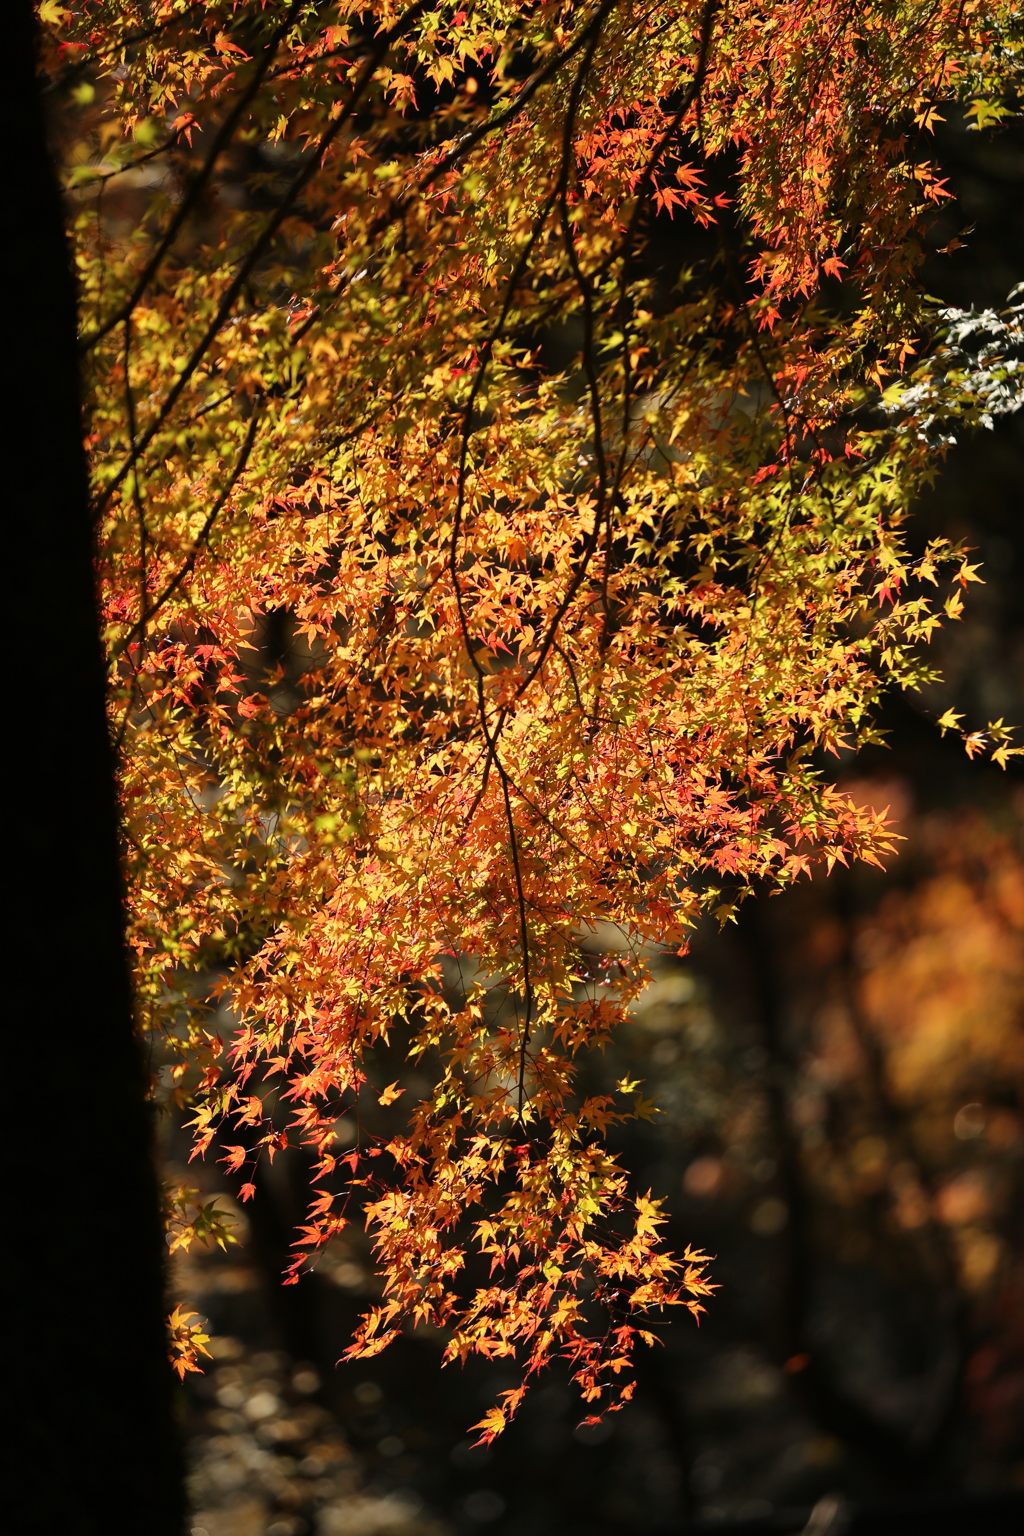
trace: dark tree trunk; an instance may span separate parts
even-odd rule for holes
[[[11,773],[7,799],[5,1141],[15,1166],[5,1186],[7,1304],[2,1322],[10,1466],[2,1500],[4,1530],[77,1536],[126,1531],[153,1536],[178,1536],[184,1522],[181,1484],[172,1416],[172,1382],[162,1330],[162,1252],[143,1067],[133,1033],[124,943],[111,752],[104,717],[104,680],[92,573],[90,523],[80,421],[74,292],[57,183],[47,153],[42,99],[36,82],[34,20],[30,0],[15,0],[5,28],[4,149],[5,350],[7,649],[5,700]]]

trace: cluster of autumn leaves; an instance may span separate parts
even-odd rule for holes
[[[628,1398],[630,1351],[670,1305],[697,1311],[710,1290],[701,1254],[663,1252],[656,1204],[632,1192],[602,1133],[635,1107],[636,1084],[596,1099],[577,1092],[578,1056],[607,1040],[644,984],[644,944],[680,946],[702,909],[727,919],[747,890],[892,847],[884,821],[829,786],[828,755],[868,740],[880,692],[927,677],[921,647],[973,571],[943,543],[911,555],[901,525],[936,452],[898,403],[901,375],[936,329],[915,277],[924,213],[947,193],[927,153],[930,115],[956,100],[991,118],[1019,66],[1020,6],[1008,3],[779,3],[411,4],[99,3],[74,13],[48,1],[41,11],[75,218],[94,491],[141,1027],[161,1037],[179,1102],[194,1104],[198,1148],[228,1158],[254,1190],[259,1161],[299,1142],[315,1171],[310,1218],[297,1240],[296,1274],[351,1220],[369,1222],[386,1288],[352,1346],[373,1354],[410,1321],[444,1328],[449,1356],[515,1356],[526,1380],[553,1357],[567,1359],[590,1412]],[[379,1094],[379,1049],[394,1037],[423,1071],[423,1098],[395,1120],[368,1113],[355,1148],[338,1147],[338,1117]],[[598,921],[616,923],[631,943],[612,960],[582,966],[579,936]],[[494,1434],[520,1401],[516,1390],[484,1422]]]

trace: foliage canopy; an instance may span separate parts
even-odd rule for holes
[[[630,1353],[667,1305],[698,1311],[710,1288],[701,1254],[662,1251],[657,1201],[632,1192],[603,1135],[623,1115],[651,1113],[635,1082],[598,1097],[579,1089],[579,1059],[629,1018],[651,943],[682,948],[701,910],[727,919],[747,891],[892,848],[884,821],[829,783],[827,756],[870,740],[880,693],[927,678],[921,648],[974,570],[942,541],[912,553],[903,531],[908,506],[937,463],[932,420],[945,375],[927,363],[941,324],[918,279],[928,209],[949,195],[929,157],[929,130],[942,109],[960,102],[980,129],[999,120],[1020,68],[1021,6],[996,0],[822,0],[415,4],[157,0],[66,8],[46,0],[47,66],[60,101],[76,220],[94,489],[142,1026],[170,1044],[177,1096],[195,1099],[197,1141],[247,1172],[291,1141],[312,1150],[315,1188],[294,1271],[357,1215],[369,1222],[386,1288],[359,1328],[352,1352],[374,1354],[409,1320],[445,1330],[448,1357],[516,1356],[527,1379],[553,1357],[567,1359],[591,1413],[628,1398]],[[377,1060],[390,1036],[418,1068],[406,1117]],[[211,973],[232,1031],[226,1047],[203,1000]],[[972,412],[962,370],[940,413],[946,421]],[[519,1387],[484,1419],[491,1436],[519,1404]],[[1013,370],[990,345],[984,363],[1000,388]],[[969,744],[1011,751],[998,723]],[[346,1152],[337,1126],[356,1112],[359,1140]],[[195,1235],[179,1191],[174,1241]],[[618,950],[583,944],[596,931],[621,934]]]

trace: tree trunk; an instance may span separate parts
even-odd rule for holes
[[[92,542],[80,414],[74,292],[58,187],[47,151],[42,100],[36,79],[34,17],[30,0],[15,0],[6,28],[7,85],[3,94],[6,224],[7,521],[5,539],[9,613],[6,687],[9,763],[7,889],[8,1019],[5,1070],[7,1141],[16,1167],[6,1186],[8,1300],[3,1351],[10,1410],[5,1438],[13,1455],[3,1498],[4,1529],[77,1536],[124,1531],[179,1536],[184,1505],[172,1415],[173,1384],[163,1335],[162,1250],[143,1065],[133,1032],[117,851],[117,817],[92,566]]]

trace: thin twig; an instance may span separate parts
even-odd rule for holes
[[[148,588],[148,560],[147,556],[148,534],[138,461],[135,408],[130,375],[131,318],[126,316],[124,323],[124,379],[126,414],[128,423],[132,474],[132,497],[138,523],[139,539],[139,632],[144,635]]]
[[[511,104],[463,135],[449,153],[431,167],[419,178],[411,192],[395,202],[373,222],[368,233],[369,240],[383,234],[395,222],[404,217],[415,201],[438,179],[452,169],[487,137],[512,123],[522,112],[542,85],[548,83],[585,45],[594,28],[600,25],[619,0],[605,0],[587,24],[570,44],[527,80]],[[350,274],[345,274],[337,282],[323,305],[317,306],[295,331],[292,338],[300,342],[312,327],[340,297],[351,280]]]
[[[139,445],[139,453],[144,452],[167,420],[190,379],[223,326],[247,280],[301,193],[322,165],[328,150],[346,123],[393,43],[417,21],[431,0],[416,0],[391,31],[383,35],[366,60],[336,118],[322,135],[315,152],[297,175],[235,273],[213,317],[167,395],[163,405],[145,432]],[[129,467],[125,465],[113,479],[100,502],[96,512],[100,513],[123,481]]]
[[[128,635],[112,650],[111,661],[116,661],[145,631],[145,627],[160,610],[194,568],[198,556],[208,539],[216,520],[245,469],[255,441],[260,421],[260,410],[258,404],[253,412],[243,444],[230,477],[211,509],[184,562],[156,599],[146,609]]]
[[[698,98],[705,77],[710,51],[713,21],[719,0],[707,0],[703,11],[697,68],[683,100],[650,156],[637,188],[633,213],[623,239],[591,276],[598,277],[617,259],[627,262],[643,209],[645,197],[650,188],[654,173],[685,114]],[[586,540],[580,565],[549,624],[534,665],[520,684],[517,697],[527,689],[539,672],[553,643],[559,625],[581,585],[599,539],[600,525],[596,517],[594,526]]]
[[[210,146],[203,164],[196,175],[156,249],[137,280],[131,293],[118,310],[80,343],[80,350],[84,352],[89,350],[132,313],[197,202],[214,169],[217,160],[230,141],[243,114],[258,92],[283,38],[290,27],[302,1],[294,0],[287,15],[273,35],[248,85],[222,123]]]

